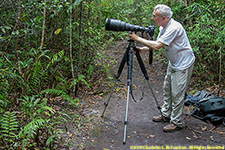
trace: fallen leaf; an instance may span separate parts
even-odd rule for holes
[[[186,137],[187,140],[191,140],[191,138],[190,137]]]
[[[201,127],[202,132],[203,131],[206,131],[207,130],[207,126],[203,127]]]
[[[193,135],[194,138],[198,139],[199,137],[196,136],[198,135],[194,134],[196,133],[192,131]]]
[[[156,136],[154,135],[149,135],[149,137],[154,138]]]
[[[132,87],[133,90],[137,89],[137,87],[134,83]]]
[[[212,136],[210,136],[210,140],[212,140],[213,142],[214,138],[213,136]]]
[[[60,28],[59,28],[53,33],[58,34],[60,33],[62,29]]]
[[[72,133],[67,133],[68,137],[72,137]]]

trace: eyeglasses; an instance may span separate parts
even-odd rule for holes
[[[152,17],[155,18],[160,16],[158,15],[153,14]]]
[[[153,14],[152,17],[154,18],[158,17],[157,16]]]

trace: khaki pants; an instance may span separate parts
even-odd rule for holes
[[[184,126],[183,121],[184,101],[185,93],[189,83],[192,74],[193,68],[193,64],[191,67],[185,70],[180,71],[176,71],[174,70],[169,66],[168,65],[167,71],[164,82],[164,103],[162,108],[161,110],[164,117],[170,118],[171,122],[172,123],[173,123],[179,127],[183,127]]]

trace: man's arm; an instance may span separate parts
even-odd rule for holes
[[[129,36],[131,40],[134,40],[152,49],[157,50],[165,46],[166,46],[166,45],[158,41],[148,40],[145,39],[138,36],[134,33],[131,33]]]

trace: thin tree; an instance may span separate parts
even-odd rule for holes
[[[43,18],[42,31],[41,44],[40,49],[43,47],[44,43],[45,29],[46,15],[46,0],[44,0],[44,5]]]

